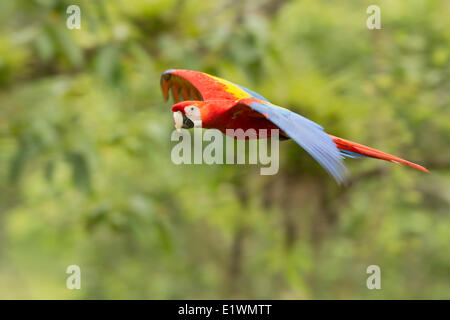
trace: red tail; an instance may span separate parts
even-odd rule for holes
[[[427,169],[419,165],[397,157],[366,146],[347,140],[330,135],[338,148],[338,149],[349,152],[353,153],[356,155],[361,155],[393,162],[401,163],[407,165],[411,167],[425,172],[429,172]]]

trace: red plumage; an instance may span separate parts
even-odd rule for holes
[[[401,163],[424,172],[429,172],[427,169],[419,165],[406,160],[386,153],[369,147],[364,145],[334,136],[330,135],[338,148],[338,149],[342,150],[346,150],[354,153],[373,158],[381,159],[387,161]]]

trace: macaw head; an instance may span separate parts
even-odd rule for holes
[[[214,100],[200,101],[196,100],[194,101],[184,101],[177,103],[172,106],[172,110],[176,129],[180,131],[181,128],[217,128],[221,126],[222,117],[223,113],[236,103],[236,101],[230,100]]]
[[[202,110],[205,105],[205,101],[183,101],[173,105],[172,109],[175,127],[179,132],[182,127],[187,129],[197,127],[202,127]]]

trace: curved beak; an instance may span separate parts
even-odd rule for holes
[[[173,112],[173,116],[176,130],[181,132],[181,128],[189,129],[194,127],[194,125],[193,121],[180,111],[175,111],[177,112]]]

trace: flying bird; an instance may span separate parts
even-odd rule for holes
[[[255,129],[258,137],[259,129],[266,129],[268,137],[272,129],[279,129],[280,138],[292,139],[305,150],[339,183],[345,182],[347,171],[343,162],[343,158],[360,158],[364,157],[375,158],[403,164],[428,173],[426,168],[414,163],[366,146],[326,133],[320,125],[292,111],[274,104],[259,94],[244,87],[231,82],[202,72],[179,69],[170,69],[162,73],[160,83],[165,100],[168,100],[171,90],[174,102],[172,109],[176,129],[198,127],[217,129],[226,135],[226,129]]]

